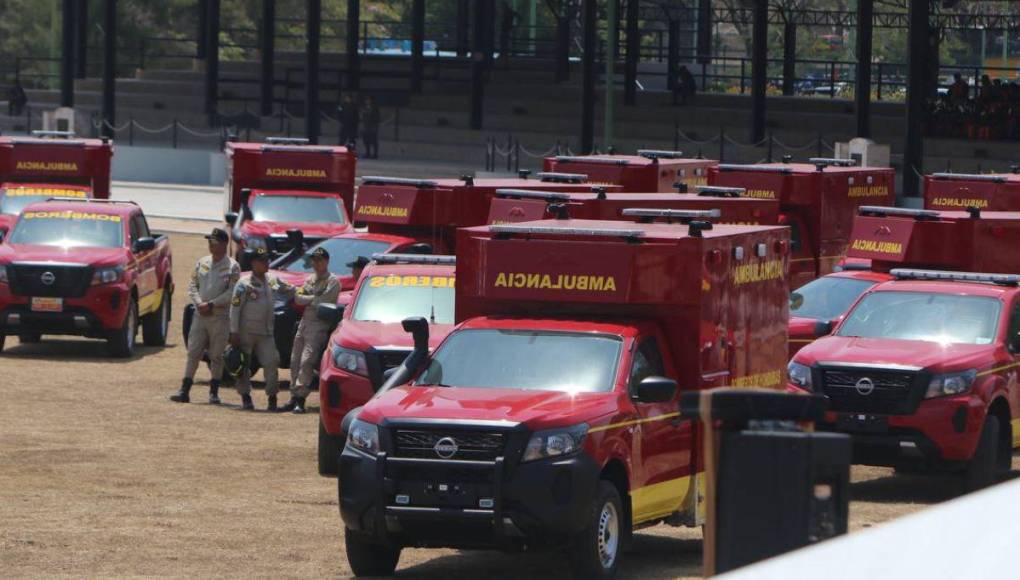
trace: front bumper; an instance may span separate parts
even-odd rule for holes
[[[566,458],[541,460],[516,465],[501,456],[494,461],[464,461],[391,457],[382,452],[373,457],[346,447],[340,457],[339,482],[341,515],[347,527],[379,541],[404,546],[464,548],[505,548],[525,545],[535,548],[558,548],[586,525],[596,493],[599,472],[597,464],[589,455],[582,453]]]
[[[61,312],[34,312],[31,308],[31,298],[12,294],[9,286],[0,285],[0,334],[11,335],[32,333],[49,334],[76,335],[91,337],[102,337],[109,332],[119,330],[123,324],[129,303],[130,293],[126,286],[117,284],[90,287],[81,298],[64,298]]]

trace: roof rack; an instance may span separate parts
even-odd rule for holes
[[[1020,285],[1020,275],[1011,274],[978,273],[949,271],[910,269],[891,269],[890,274],[898,279],[927,280],[940,280],[974,282],[991,283],[1006,286],[1015,286]]]
[[[137,202],[129,200],[96,199],[94,198],[83,198],[59,196],[55,196],[46,199],[45,202],[54,201],[59,201],[94,204],[121,204],[139,206]]]
[[[720,209],[700,210],[664,209],[654,208],[626,208],[621,210],[621,215],[627,217],[650,218],[666,218],[670,220],[677,220],[683,223],[690,220],[703,220],[722,217]]]
[[[1001,175],[987,174],[974,174],[941,172],[943,173],[934,173],[930,176],[937,179],[956,180],[981,181],[987,181],[997,183],[1004,183],[1007,179]]]
[[[456,265],[456,256],[450,255],[415,254],[393,253],[376,253],[372,255],[372,260],[379,264],[411,264],[434,265]]]
[[[589,178],[586,174],[567,173],[557,172],[540,172],[535,174],[535,176],[544,182],[563,183],[582,183]]]
[[[748,171],[771,172],[775,173],[788,174],[792,173],[792,168],[788,167],[751,164],[719,164],[717,167],[719,171]]]
[[[361,185],[406,185],[421,188],[433,188],[438,187],[438,183],[431,180],[422,180],[410,178],[391,177],[379,176],[366,176],[362,178]]]
[[[501,224],[489,226],[490,232],[498,234],[544,234],[582,236],[615,237],[638,238],[644,236],[644,230],[635,228],[567,228],[548,226],[526,226]]]
[[[496,189],[495,196],[503,198],[522,198],[543,199],[553,201],[568,201],[570,198],[569,194],[558,192],[537,191],[516,189]]]
[[[710,185],[700,185],[695,187],[695,190],[698,196],[721,197],[742,197],[746,192],[746,188],[740,187],[708,186]]]
[[[893,216],[906,217],[912,217],[918,220],[936,220],[941,218],[939,211],[916,209],[879,206],[858,206],[858,215],[864,216],[881,217]]]
[[[281,145],[279,144],[294,145],[305,145],[310,144],[309,139],[296,137],[266,137],[265,142],[269,144],[274,144]]]
[[[627,159],[599,156],[571,156],[561,155],[555,157],[555,160],[559,162],[574,162],[591,163],[613,165],[629,165],[630,163]]]
[[[659,150],[645,149],[640,149],[636,151],[638,155],[645,158],[654,160],[659,159],[680,159],[684,157],[682,151]]]
[[[857,166],[858,164],[857,160],[845,158],[835,158],[813,157],[808,160],[811,164],[826,166],[851,167]]]

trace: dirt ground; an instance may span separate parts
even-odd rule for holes
[[[142,348],[133,360],[107,359],[103,342],[49,336],[40,344],[22,345],[10,337],[0,359],[0,549],[0,577],[34,576],[345,577],[351,575],[344,556],[335,481],[316,475],[317,398],[310,398],[311,413],[301,416],[240,412],[236,393],[226,390],[223,407],[205,405],[207,376],[201,368],[191,405],[173,404],[166,399],[178,387],[185,357],[180,326],[183,291],[177,291],[170,345],[165,348]],[[854,531],[877,524],[953,497],[956,483],[951,479],[895,476],[886,469],[854,468],[850,515]],[[494,578],[561,578],[568,573],[562,558],[552,554],[461,553],[451,550],[406,550],[397,574],[415,578],[481,577]],[[621,570],[621,578],[691,577],[700,573],[700,532],[659,527],[640,533]],[[204,248],[204,239],[194,235],[172,234],[176,281],[183,286],[189,269]],[[256,392],[256,406],[265,406],[264,394]]]

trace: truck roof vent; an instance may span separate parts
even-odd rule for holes
[[[559,162],[594,163],[598,164],[619,165],[629,165],[630,163],[628,159],[600,156],[556,156],[555,160]]]
[[[372,255],[372,260],[379,264],[410,264],[433,265],[456,265],[456,256],[450,255],[416,254],[394,253],[376,253]]]
[[[571,198],[568,194],[559,192],[537,191],[507,188],[509,189],[496,189],[495,196],[502,198],[512,198],[517,199],[524,198],[563,201],[567,201]]]
[[[637,154],[642,157],[653,160],[662,159],[680,159],[684,157],[682,151],[657,150],[647,149],[638,149]]]
[[[400,185],[411,186],[419,188],[434,188],[438,186],[437,182],[430,180],[422,180],[410,178],[391,177],[379,176],[364,176],[361,185]]]
[[[881,217],[895,216],[902,217],[912,217],[918,220],[936,220],[941,218],[939,211],[904,208],[879,206],[858,206],[858,215],[864,216]]]
[[[656,218],[661,218],[665,219],[667,223],[679,222],[684,224],[689,223],[693,220],[700,220],[717,219],[722,215],[719,209],[703,210],[688,210],[668,209],[646,208],[625,208],[620,213],[625,217],[636,217],[640,223],[650,223]]]
[[[721,171],[747,171],[768,172],[786,174],[792,173],[792,169],[788,167],[748,164],[720,164],[716,167]]]
[[[890,274],[898,279],[929,280],[958,281],[989,283],[1007,286],[1017,286],[1020,282],[1020,275],[1012,274],[978,273],[934,270],[908,269],[891,269]]]
[[[540,172],[535,175],[542,181],[554,183],[566,183],[579,184],[587,181],[588,177],[586,174],[567,173],[559,172]]]
[[[703,237],[702,232],[706,230],[712,230],[713,226],[711,222],[694,220],[696,221],[690,221],[688,233],[690,237]]]
[[[746,193],[746,188],[738,187],[730,187],[716,186],[700,185],[695,188],[697,195],[701,196],[716,197],[741,197]]]
[[[575,236],[610,237],[637,238],[642,237],[644,233],[643,229],[619,228],[576,228],[552,226],[531,226],[509,225],[500,224],[489,226],[490,231],[497,234],[545,234]]]
[[[997,183],[1004,183],[1007,179],[1001,175],[989,174],[980,174],[952,173],[943,172],[939,173],[934,173],[930,176],[935,179],[954,180],[981,181],[985,181]]]

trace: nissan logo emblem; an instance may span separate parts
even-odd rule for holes
[[[855,383],[855,388],[858,393],[863,396],[868,396],[874,391],[875,387],[874,383],[871,379],[867,377],[863,377]]]
[[[42,273],[40,277],[40,281],[45,285],[49,286],[55,283],[56,278],[54,274],[49,271],[45,271],[47,272]]]
[[[458,446],[455,440],[451,437],[444,437],[437,441],[434,447],[434,450],[437,456],[443,459],[450,459],[458,452]]]

